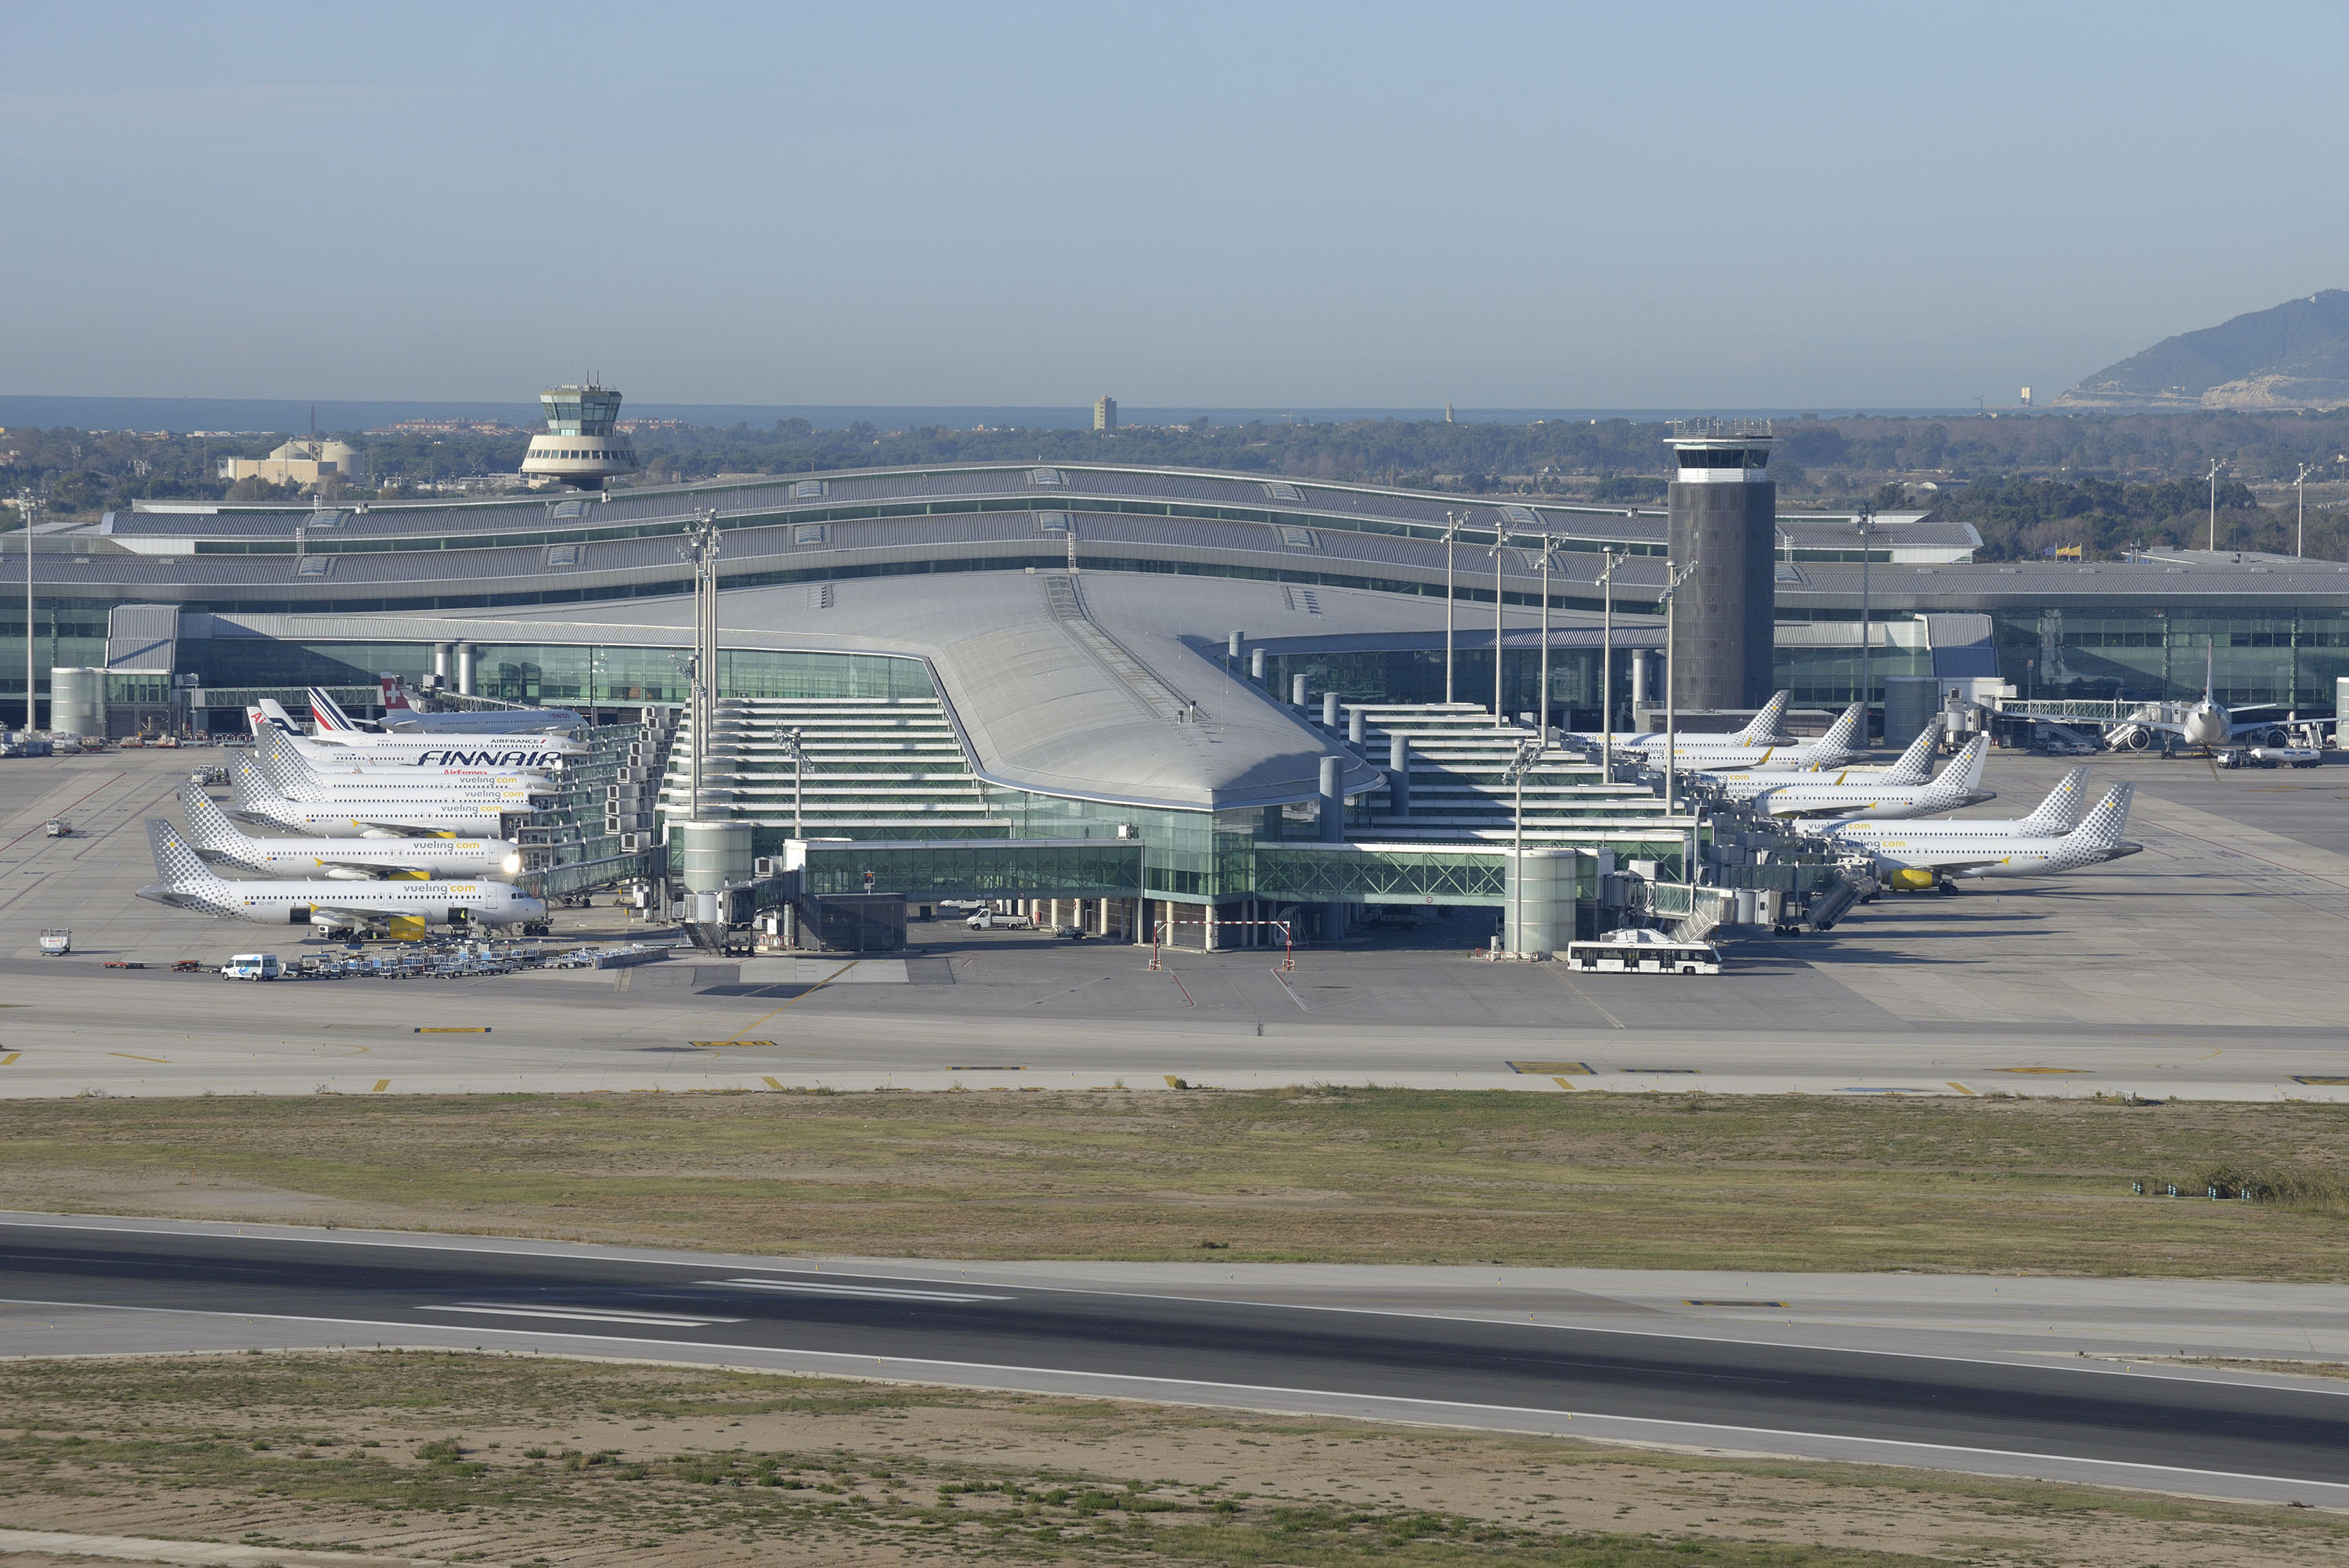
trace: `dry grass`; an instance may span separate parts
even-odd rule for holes
[[[1524,1095],[1336,1088],[1268,1093],[623,1096],[20,1101],[0,1103],[0,1172],[12,1207],[363,1224],[761,1252],[1061,1258],[1288,1260],[1758,1269],[2001,1271],[2333,1280],[2349,1274],[2349,1238],[2334,1202],[2349,1166],[2349,1109],[2328,1106]],[[2208,1172],[2257,1171],[2286,1202],[2212,1202],[2199,1196]],[[2178,1182],[2193,1200],[2131,1197],[2130,1181]]]
[[[1346,1565],[1387,1563],[1593,1568],[1885,1568],[1948,1563],[2246,1568],[2349,1564],[2349,1522],[2324,1515],[1858,1467],[1735,1462],[1537,1439],[698,1370],[429,1353],[378,1352],[14,1363],[0,1367],[0,1526],[101,1534],[222,1541],[435,1561],[657,1568],[773,1562],[892,1564],[918,1561]]]

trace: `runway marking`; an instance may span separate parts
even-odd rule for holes
[[[853,968],[861,961],[850,961],[802,993],[799,996],[793,997],[749,1026],[752,1027],[811,995],[828,985]]]
[[[1556,977],[1578,999],[1597,1012],[1612,1027],[1619,1030],[1625,1027],[1620,1020],[1576,985],[1562,965],[1555,968]]]
[[[1289,998],[1303,1011],[1310,1012],[1309,1008],[1278,969],[1269,970]]]
[[[784,1090],[784,1086],[774,1076],[762,1076],[762,1080],[771,1089],[780,1092]]]
[[[488,1034],[493,1032],[490,1026],[417,1026],[412,1032],[419,1035],[428,1034]]]
[[[1516,1074],[1532,1076],[1554,1076],[1561,1074],[1575,1076],[1590,1076],[1595,1070],[1585,1061],[1559,1061],[1510,1060],[1504,1063]]]
[[[2298,1075],[2294,1075],[2292,1081],[2306,1085],[2318,1086],[2349,1086],[2349,1076]],[[14,1060],[13,1055],[7,1059]]]
[[[734,1278],[693,1282],[702,1285],[747,1288],[870,1299],[964,1304],[1018,1300],[1017,1296],[973,1293],[955,1293],[900,1288],[771,1279]]]
[[[1977,1097],[1976,1092],[1961,1083],[1950,1081],[1947,1086],[1956,1090],[1961,1094],[1969,1097]]]
[[[622,1309],[567,1309],[483,1304],[425,1305],[417,1310],[431,1312],[453,1312],[483,1315],[597,1322],[636,1326],[698,1327],[718,1324],[742,1322],[740,1318],[644,1313]]]
[[[21,1052],[11,1051],[0,1057],[0,1067],[11,1066],[19,1059]]]
[[[688,1042],[697,1046],[722,1047],[728,1045],[749,1045],[772,1047],[772,1041],[745,1041],[743,1037],[750,1028],[755,1028],[783,1009],[779,1006],[748,1025],[730,1040],[710,1042]]]
[[[1575,1087],[1567,1077],[1555,1076],[1552,1080],[1563,1090],[1575,1091]]]
[[[1673,1075],[1698,1076],[1702,1069],[1640,1067],[1619,1067],[1614,1069],[1617,1073],[1634,1074]]]
[[[1104,975],[1035,999],[1030,1005],[1041,1006],[1043,1002],[1078,991],[1110,977]]]
[[[109,1055],[128,1059],[133,1059],[160,1064],[168,1064],[168,1058],[156,1057],[122,1052],[109,1052]]]
[[[739,1037],[731,1039],[712,1041],[687,1041],[688,1047],[708,1049],[741,1048],[774,1048],[775,1041],[760,1039],[746,1039]]]
[[[1167,976],[1174,981],[1187,1006],[1195,1007],[1195,1002],[1183,985],[1178,975],[1170,970]]]
[[[2054,1076],[2065,1075],[2084,1075],[2090,1069],[2078,1069],[2050,1067],[2019,1067],[1988,1070],[2005,1074]]]
[[[1683,1305],[1693,1307],[1788,1309],[1789,1304],[1784,1301],[1752,1299],[1696,1299],[1683,1298]]]
[[[984,1072],[1005,1071],[1017,1072],[1025,1070],[1023,1065],[1003,1065],[949,1066],[947,1070],[953,1072]]]
[[[385,1092],[389,1087],[391,1079],[386,1078],[377,1080],[370,1092]]]

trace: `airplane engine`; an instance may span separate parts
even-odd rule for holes
[[[1887,869],[1883,876],[1885,886],[1900,891],[1930,891],[1936,883],[1936,874],[1931,869],[1913,868]]]
[[[321,873],[324,878],[333,880],[362,881],[370,880],[369,873],[363,870],[348,867],[329,867],[323,869]]]
[[[406,942],[421,941],[426,937],[427,922],[423,916],[394,915],[387,918],[387,934],[392,941]]]

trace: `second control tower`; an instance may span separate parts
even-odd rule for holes
[[[622,399],[619,392],[591,382],[547,388],[540,394],[547,429],[533,437],[520,471],[527,478],[564,483],[589,490],[600,489],[608,478],[637,471],[639,466],[631,439],[616,428]]]
[[[1694,423],[1681,426],[1671,440],[1678,464],[1669,492],[1669,549],[1676,569],[1694,561],[1696,569],[1679,592],[1671,658],[1677,702],[1686,709],[1752,709],[1767,700],[1774,685],[1775,488],[1765,473],[1772,438],[1765,428]]]

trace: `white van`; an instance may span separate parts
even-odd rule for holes
[[[235,954],[219,972],[222,977],[243,980],[274,980],[283,974],[280,960],[273,954]]]

